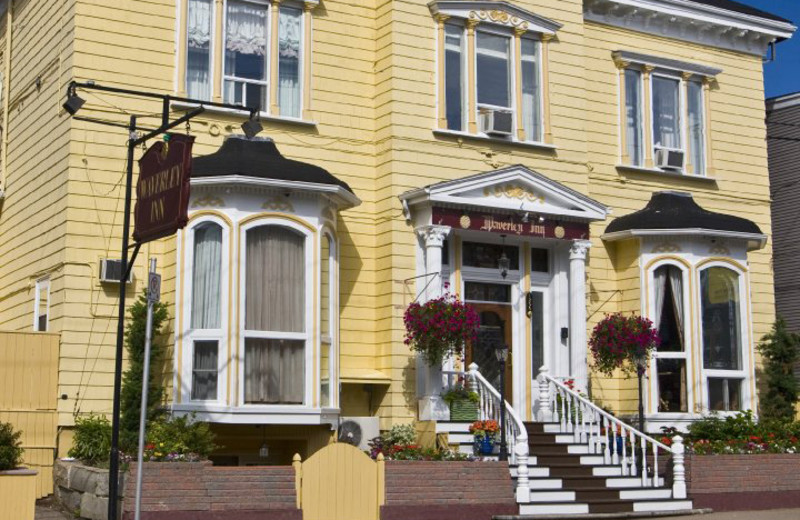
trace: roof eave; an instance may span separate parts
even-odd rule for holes
[[[747,241],[748,246],[748,250],[755,250],[763,248],[766,244],[767,236],[761,233],[751,233],[700,228],[687,228],[683,229],[632,229],[601,234],[601,239],[607,242],[611,242],[631,239],[656,236],[699,236],[719,238],[724,238]]]
[[[225,186],[238,185],[312,192],[327,196],[335,202],[339,209],[347,209],[361,205],[361,201],[357,196],[340,185],[260,178],[241,175],[225,175],[222,176],[196,177],[191,179],[191,186]]]

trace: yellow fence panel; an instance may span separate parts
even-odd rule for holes
[[[296,457],[295,467],[299,477],[298,501],[302,509],[304,520],[378,520],[380,507],[384,500],[384,473],[382,456],[378,461],[374,461],[359,449],[346,443],[334,443],[313,454],[306,462],[300,463]]]
[[[46,333],[0,332],[0,421],[12,423],[16,429],[22,431],[22,445],[25,450],[24,457],[25,466],[37,471],[36,484],[37,497],[46,496],[53,493],[53,464],[57,430],[57,396],[59,348],[59,335]]]

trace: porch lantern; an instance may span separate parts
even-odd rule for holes
[[[505,383],[505,372],[509,349],[507,344],[500,342],[495,347],[495,352],[496,358],[500,364],[500,429],[501,437],[500,442],[499,461],[508,461],[508,452],[506,436]]]
[[[501,235],[503,242],[502,252],[500,257],[498,260],[498,267],[500,271],[501,276],[504,280],[507,277],[510,266],[510,260],[506,254],[505,249],[505,241],[506,235]]]
[[[269,449],[268,445],[266,441],[266,427],[262,425],[261,427],[262,431],[262,443],[259,450],[259,457],[265,459],[269,457]]]

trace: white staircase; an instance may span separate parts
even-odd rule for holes
[[[544,367],[538,379],[540,387],[539,421],[524,424],[508,403],[501,408],[498,393],[480,374],[474,363],[466,373],[448,372],[448,377],[466,377],[471,389],[480,395],[480,418],[499,420],[499,409],[505,408],[510,470],[516,487],[516,495],[521,515],[540,516],[560,514],[678,512],[692,509],[692,501],[687,498],[684,477],[682,439],[676,435],[671,448],[623,423],[549,375]],[[449,444],[466,454],[473,454],[473,438],[468,430],[470,422],[437,421],[437,433],[447,433]],[[667,463],[670,458],[672,462],[672,472]]]

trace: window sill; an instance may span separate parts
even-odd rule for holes
[[[658,176],[691,181],[695,181],[703,183],[709,183],[713,184],[717,182],[716,177],[711,177],[692,174],[687,174],[667,171],[656,168],[650,168],[628,165],[617,164],[616,169],[622,173],[634,173]]]
[[[466,132],[446,129],[434,129],[433,132],[435,136],[488,142],[535,149],[547,151],[553,151],[557,150],[556,145],[548,144],[542,142],[522,141],[493,137],[481,134],[474,134]]]
[[[217,403],[202,404],[195,402],[172,404],[172,411],[177,414],[195,414],[198,420],[209,422],[235,424],[246,424],[250,423],[267,424],[290,424],[307,425],[332,424],[338,421],[340,410],[336,408],[315,408],[296,405],[276,405],[272,406],[258,405],[247,405],[235,407]]]
[[[297,118],[281,116],[273,116],[261,111],[259,115],[260,120],[266,122],[271,122],[308,127],[316,127],[318,122]],[[209,106],[205,106],[205,112],[213,114],[224,115],[239,116],[246,118],[249,114],[249,110],[239,110]],[[186,110],[200,106],[199,104],[185,102],[173,101],[170,106],[175,109],[182,110]]]

